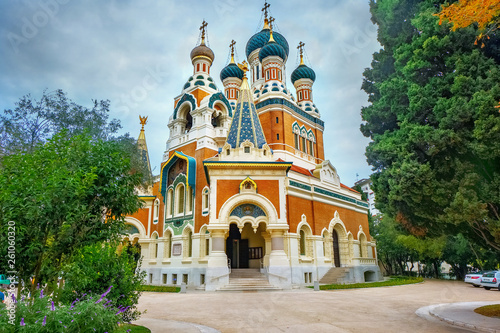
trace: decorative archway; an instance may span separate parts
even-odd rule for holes
[[[331,236],[329,240],[331,243],[327,245],[332,247],[332,256],[331,258],[334,262],[336,267],[346,266],[351,260],[351,255],[349,250],[349,246],[348,235],[344,224],[342,220],[340,219],[338,211],[335,211],[334,218],[330,222],[328,230]],[[337,250],[337,253],[334,251]]]

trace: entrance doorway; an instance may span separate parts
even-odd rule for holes
[[[236,224],[230,224],[229,229],[229,234],[226,240],[226,251],[227,257],[230,261],[231,267],[235,269],[240,268],[261,268],[261,262],[265,254],[265,242],[261,233],[265,231],[265,225],[261,224],[255,232],[250,224],[245,224],[241,232]]]
[[[338,235],[336,231],[334,230],[332,231],[333,245],[334,261],[335,267],[340,267],[340,259],[339,242]]]
[[[226,250],[228,259],[230,259],[231,268],[249,268],[248,247],[248,239],[242,239],[239,229],[236,224],[231,224],[229,230],[229,235],[226,241]]]

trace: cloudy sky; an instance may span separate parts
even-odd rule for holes
[[[193,71],[189,55],[199,39],[199,26],[204,19],[208,22],[208,43],[216,55],[211,73],[219,88],[223,87],[219,77],[220,70],[229,62],[229,44],[232,39],[236,41],[237,61],[245,60],[245,46],[248,39],[262,28],[263,19],[261,9],[265,1],[223,0],[173,0],[157,1],[113,0],[109,1],[45,0],[1,0],[0,8],[0,110],[14,107],[21,96],[29,94],[38,99],[44,90],[63,89],[71,99],[80,104],[90,106],[92,99],[109,99],[111,103],[111,116],[121,120],[124,131],[136,137],[140,131],[139,115],[149,115],[146,133],[153,173],[158,173],[168,134],[167,121],[173,110],[173,101]],[[352,186],[358,174],[360,179],[370,176],[371,170],[363,153],[369,141],[359,132],[361,107],[367,104],[367,95],[360,89],[363,69],[370,66],[372,53],[380,48],[376,38],[376,27],[371,23],[368,0],[269,0],[271,16],[275,17],[276,29],[289,40],[290,54],[287,63],[287,86],[294,91],[289,76],[298,64],[297,46],[300,40],[305,43],[306,63],[316,71],[317,79],[313,87],[314,101],[325,123],[325,155],[337,169],[343,183]]]

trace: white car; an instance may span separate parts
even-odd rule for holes
[[[481,284],[484,288],[485,290],[489,290],[492,288],[498,288],[500,291],[500,271],[494,271],[490,272],[484,273],[481,279]]]
[[[470,284],[471,284],[475,287],[480,287],[481,285],[481,279],[484,273],[486,273],[489,271],[479,271],[475,273],[470,273],[465,276],[464,282]]]

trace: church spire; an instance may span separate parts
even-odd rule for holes
[[[249,142],[256,148],[261,149],[267,144],[258,115],[256,111],[246,73],[249,69],[245,60],[242,64],[238,64],[238,66],[244,73],[239,95],[235,111],[226,142],[228,144],[234,149],[239,148],[242,143]]]
[[[148,117],[147,116],[145,117],[139,116],[140,122],[142,127],[141,128],[139,136],[137,140],[137,144],[139,149],[142,156],[142,159],[146,165],[149,175],[151,175],[151,167],[150,163],[148,150],[146,140],[144,126],[146,125]]]

